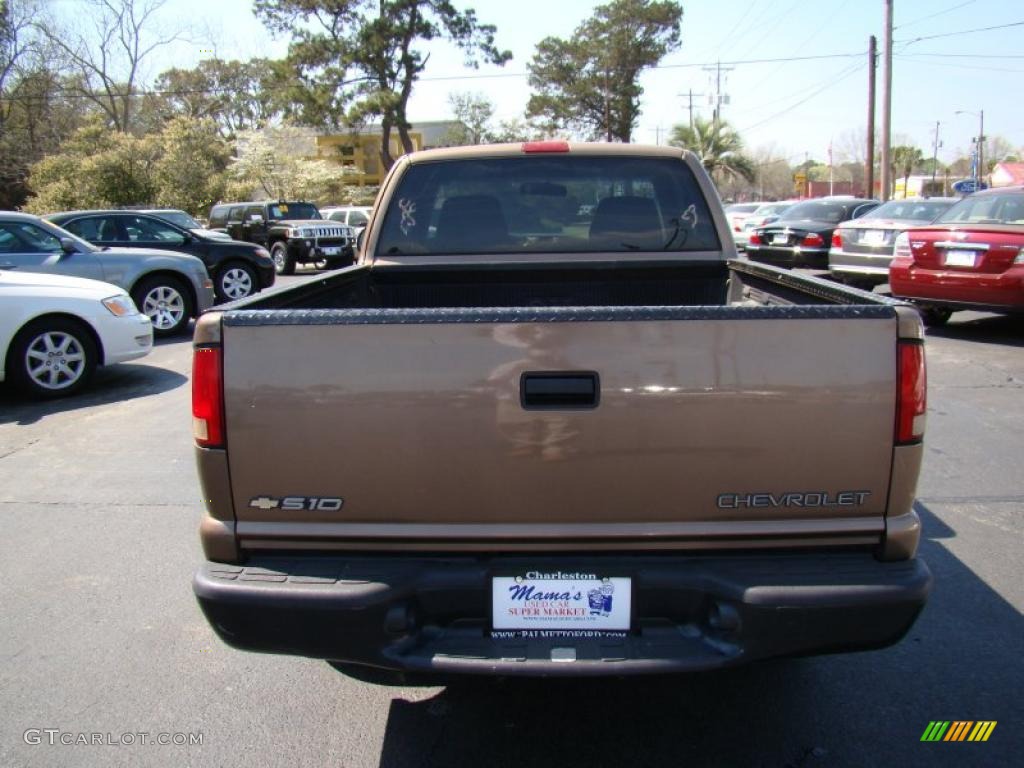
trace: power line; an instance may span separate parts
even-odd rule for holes
[[[936,17],[953,11],[971,4],[976,0],[966,0],[968,1],[946,9],[914,20],[900,25],[894,26],[894,29],[900,29],[907,26],[911,26]]]
[[[755,128],[772,121],[790,112],[808,101],[822,92],[832,87],[865,67],[865,64],[860,63],[849,68],[844,72],[837,76],[828,78],[827,82],[819,88],[810,93],[806,97],[778,112],[753,124],[746,126],[737,132],[744,133]]]
[[[132,98],[143,98],[149,96],[180,97],[202,95],[238,95],[238,89],[226,87],[220,88],[169,89],[138,89],[132,94]],[[738,60],[720,62],[722,66],[786,63],[819,60],[862,57],[864,52]],[[528,73],[487,73],[425,77],[418,78],[416,82],[436,82],[528,77]],[[61,95],[71,99],[80,98],[90,99],[107,97],[107,93],[98,91],[86,93],[79,87],[55,86],[44,95],[20,97],[30,99],[45,99],[52,95]],[[259,92],[283,91],[309,84],[297,80],[263,85]],[[697,62],[693,63],[656,65],[650,69],[674,69],[701,68],[705,66],[717,66],[719,62]],[[2,95],[0,99],[9,101],[15,98],[10,95]]]
[[[974,66],[967,64],[961,64],[938,61],[925,61],[917,60],[915,56],[911,54],[896,54],[895,57],[908,63],[923,64],[927,64],[929,67],[936,66],[973,71],[1013,73],[1019,73],[1024,72],[1024,69],[1016,68]]]
[[[1000,25],[959,31],[919,37],[906,40],[897,40],[893,42],[909,46],[911,44],[922,41],[963,35],[967,34],[1005,29],[1020,26],[1024,26],[1024,21],[1018,21]]]

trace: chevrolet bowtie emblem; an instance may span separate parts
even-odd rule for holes
[[[280,500],[262,496],[250,500],[249,507],[264,510],[268,510],[278,508],[280,504]]]

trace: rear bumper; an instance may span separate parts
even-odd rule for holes
[[[828,268],[828,248],[818,248],[794,246],[786,247],[747,244],[745,252],[749,260],[785,267],[801,267]]]
[[[879,648],[897,642],[910,628],[926,600],[933,579],[921,559],[885,563],[864,551],[825,554],[683,557],[642,556],[497,558],[453,557],[263,557],[244,567],[208,563],[194,576],[194,590],[202,610],[221,639],[242,650],[298,655],[404,671],[527,676],[583,676],[664,673],[721,668],[763,658]],[[492,637],[490,630],[491,575],[535,568],[590,570],[633,578],[633,628],[623,637]]]
[[[906,298],[936,306],[942,306],[954,309],[977,309],[1001,312],[1024,312],[1024,265],[1015,265],[1000,273],[988,273],[921,267],[908,258],[893,259],[890,269],[890,285],[893,297]]]
[[[829,270],[834,273],[864,278],[874,279],[881,283],[888,282],[889,266],[892,259],[891,247],[888,253],[871,254],[865,253],[851,253],[839,248],[832,248],[829,252]]]

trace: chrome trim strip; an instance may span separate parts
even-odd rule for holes
[[[988,244],[984,243],[964,242],[942,241],[938,241],[934,243],[935,247],[958,249],[980,250],[987,251],[992,247]]]

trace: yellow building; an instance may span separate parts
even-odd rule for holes
[[[381,134],[379,125],[370,125],[362,132],[319,135],[315,138],[317,159],[340,163],[354,168],[356,172],[346,175],[345,181],[350,184],[372,186],[381,184],[385,172],[380,157]],[[452,127],[460,124],[447,121],[436,121],[412,125],[409,134],[415,151],[446,145],[445,137]],[[396,158],[405,154],[396,129],[392,129],[390,140],[391,155]]]

